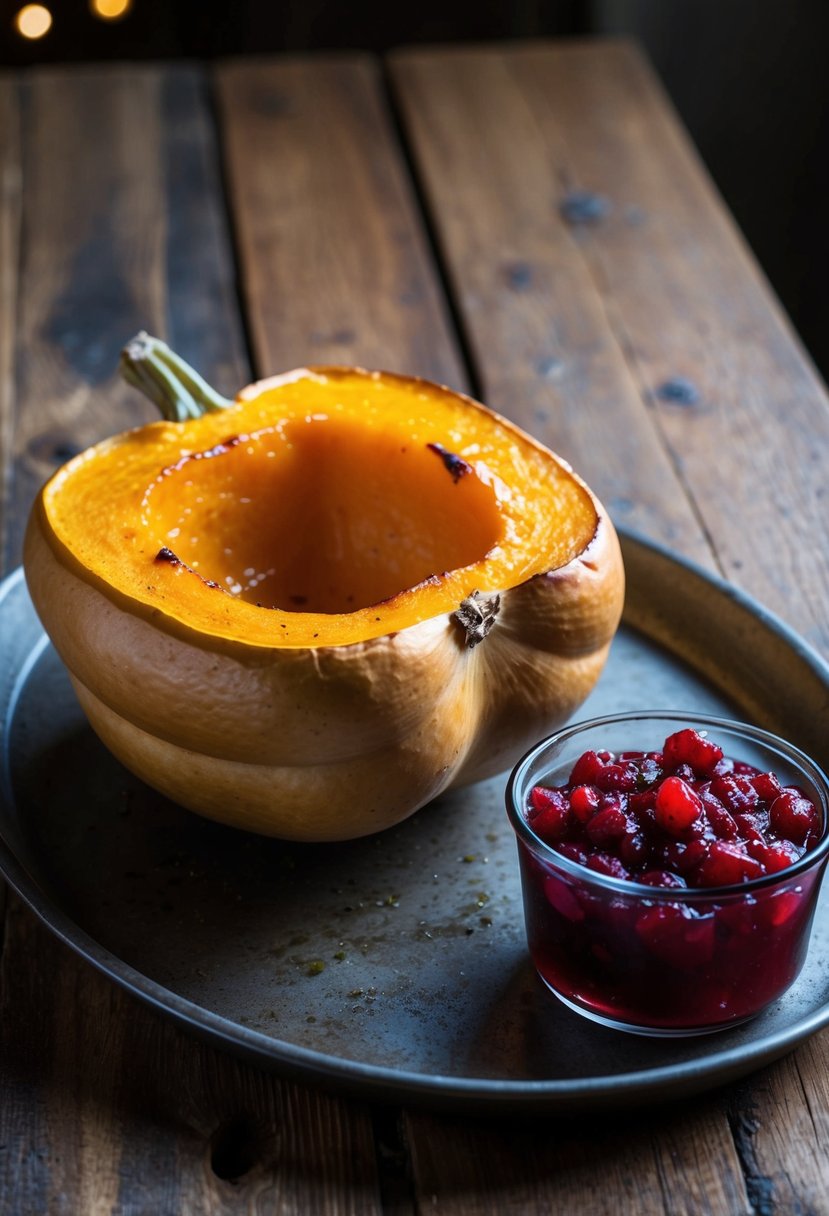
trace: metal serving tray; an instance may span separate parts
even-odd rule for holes
[[[396,829],[362,841],[332,845],[300,845],[258,838],[202,820],[163,799],[122,769],[90,732],[57,657],[40,629],[19,570],[0,587],[0,869],[20,895],[61,939],[118,984],[194,1032],[279,1072],[369,1097],[480,1111],[580,1109],[685,1095],[743,1074],[780,1055],[829,1022],[829,893],[820,905],[807,967],[792,991],[757,1019],[727,1032],[684,1040],[648,1040],[604,1029],[569,1012],[538,982],[527,958],[515,845],[503,806],[504,776],[441,798]],[[829,667],[794,634],[752,600],[654,545],[623,536],[628,589],[624,623],[601,681],[579,718],[633,708],[699,710],[752,721],[788,737],[824,765],[829,761]]]

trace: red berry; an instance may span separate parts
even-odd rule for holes
[[[636,933],[648,950],[662,961],[682,969],[703,965],[712,959],[715,941],[715,919],[713,915],[698,918],[688,909],[676,904],[656,904],[644,912],[636,921]]]
[[[734,819],[737,826],[739,837],[746,841],[752,841],[763,842],[764,838],[762,829],[759,821],[756,816],[749,814],[735,814]]]
[[[726,841],[715,841],[710,847],[707,858],[700,864],[696,874],[697,884],[704,886],[720,886],[734,884],[762,876],[765,871],[761,863],[746,853],[740,845]]]
[[[663,846],[659,853],[659,858],[664,868],[672,870],[684,876],[691,875],[707,856],[709,847],[703,840],[695,839],[687,842],[679,841],[671,841]]]
[[[597,845],[607,846],[625,836],[629,828],[627,816],[619,806],[609,806],[598,811],[590,820],[585,829],[588,836],[593,843]]]
[[[544,889],[545,895],[548,901],[562,917],[570,921],[576,923],[584,920],[585,912],[568,883],[551,875],[545,880]]]
[[[618,841],[618,854],[623,863],[632,871],[640,870],[648,861],[650,854],[650,847],[644,834],[640,832],[629,832]]]
[[[641,883],[655,887],[680,888],[684,888],[688,885],[681,876],[672,872],[663,870],[649,870],[642,874],[637,880]]]
[[[638,765],[639,774],[637,782],[637,790],[650,790],[661,778],[663,774],[663,767],[659,760],[653,756],[649,755],[642,758]]]
[[[570,774],[569,786],[584,785],[594,785],[598,777],[604,769],[605,764],[599,754],[594,751],[586,751],[577,760]]]
[[[588,855],[586,849],[573,842],[566,841],[557,844],[556,848],[559,853],[570,860],[578,864],[585,864]]]
[[[686,835],[698,820],[702,810],[702,801],[688,784],[679,777],[671,776],[664,780],[658,790],[655,805],[655,813],[656,821],[662,829],[671,835],[677,837]]]
[[[529,804],[529,817],[531,822],[537,814],[546,810],[552,805],[567,806],[567,796],[565,792],[556,788],[537,785],[531,789],[528,800]]]
[[[803,844],[811,831],[817,827],[818,817],[816,809],[811,801],[799,790],[787,787],[774,801],[769,812],[770,829],[781,838],[790,840],[796,844]]]
[[[532,811],[529,821],[535,833],[545,839],[557,839],[566,833],[570,820],[569,805],[567,795],[559,790],[537,785],[530,793],[529,800]]]
[[[600,792],[592,785],[579,785],[574,788],[570,795],[570,805],[573,813],[580,823],[586,823],[599,808],[601,797]]]
[[[630,874],[619,858],[606,853],[596,853],[588,857],[586,865],[590,869],[596,872],[620,879],[630,879]]]
[[[703,803],[705,814],[711,829],[716,837],[720,839],[736,839],[739,833],[737,824],[735,820],[709,788],[703,788],[700,792],[700,796]]]
[[[733,814],[751,811],[758,805],[759,797],[750,777],[733,773],[715,776],[711,783],[711,791],[725,806]]]
[[[688,765],[697,777],[706,777],[712,774],[716,765],[723,757],[722,749],[699,732],[689,727],[674,733],[665,740],[663,752],[666,767],[674,771],[682,765]]]
[[[788,841],[770,842],[751,840],[746,843],[746,852],[762,864],[767,873],[774,873],[786,868],[798,859],[800,855],[799,847]]]
[[[596,777],[595,782],[599,789],[606,792],[631,792],[636,790],[639,776],[638,767],[632,762],[622,763],[613,763],[606,765]]]
[[[760,773],[750,779],[760,799],[769,805],[782,793],[782,787],[779,781],[775,775],[771,773]]]
[[[629,810],[644,823],[653,823],[653,810],[655,803],[657,790],[652,788],[641,792],[630,794],[628,804]]]

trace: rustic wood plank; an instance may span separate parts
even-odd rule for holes
[[[14,377],[18,288],[18,255],[20,239],[22,178],[19,101],[13,76],[4,74],[0,79],[0,576],[5,572],[3,558],[9,526],[13,478],[14,416]],[[0,933],[2,928],[6,900],[6,886],[0,879]],[[0,937],[0,955],[3,951]]]
[[[197,106],[200,84],[185,70],[163,76],[153,69],[45,71],[24,80],[20,92],[23,107],[25,206],[20,269],[21,282],[16,375],[17,420],[14,452],[16,477],[7,558],[19,561],[20,540],[29,504],[43,480],[69,455],[110,434],[153,417],[153,408],[117,378],[118,352],[125,341],[141,328],[169,336],[189,359],[213,370],[217,383],[230,392],[249,376],[235,304],[232,261],[220,255],[216,169],[207,162],[207,118]]]
[[[281,1081],[187,1037],[134,1001],[67,951],[13,898],[7,919],[0,975],[0,1208],[33,1216],[47,1212],[186,1212],[215,1214],[264,1207],[280,1213],[377,1213],[380,1203],[371,1114],[364,1107]],[[142,326],[166,336],[226,392],[249,380],[214,140],[201,75],[190,70],[129,69],[34,73],[20,89],[23,106],[25,225],[22,245],[15,405],[17,477],[12,488],[10,555],[14,556],[36,484],[70,451],[148,416],[137,395],[121,387],[113,374],[120,345]]]
[[[76,961],[14,904],[0,976],[2,1068],[0,1195],[9,1179],[23,1179],[26,1212],[165,1210],[215,1212],[246,1210],[368,1212],[381,1210],[366,1111],[277,1082],[192,1042],[145,1012]],[[298,201],[285,200],[289,218],[274,234],[257,212],[274,204],[272,175],[247,176],[248,156],[258,157],[282,103],[262,100],[258,134],[250,142],[234,100],[223,95],[223,107],[230,130],[231,188],[240,211],[240,228],[259,370],[273,370],[296,362],[351,358],[377,363],[371,352],[394,354],[394,365],[459,383],[462,374],[402,171],[384,172],[383,212],[398,215],[401,230],[377,216],[367,222],[369,257],[379,241],[383,251],[370,272],[340,249],[340,237],[365,241],[361,210],[343,202],[353,227],[338,228],[337,174],[325,179],[329,196],[314,194],[313,230],[335,234],[339,270],[332,274],[329,257],[294,256],[302,227]],[[597,1196],[595,1173],[583,1154],[588,1128],[566,1128],[568,1152],[557,1157],[546,1142],[561,1126],[545,1120],[527,1140],[499,1126],[484,1128],[412,1116],[407,1125],[416,1156],[419,1206],[447,1213],[582,1210]],[[610,1157],[608,1193],[629,1198],[636,1212],[746,1211],[744,1190],[723,1125],[705,1102],[662,1119],[626,1124],[617,1142],[606,1124],[602,1134]],[[76,410],[71,393],[83,392],[92,417],[89,438],[97,437],[93,394],[74,354],[63,349],[75,309],[69,304],[53,337],[44,341],[39,321],[52,317],[48,297],[29,302],[27,352],[35,346],[44,357],[42,369],[25,357],[17,382],[34,403],[42,380],[49,409],[41,416],[57,427]],[[154,286],[144,299],[166,304],[138,322],[163,330],[164,309],[170,309],[183,275],[206,273],[180,246],[191,225],[178,226],[176,242],[141,228],[156,212],[155,185],[140,206],[139,231],[108,236],[116,266],[146,270],[149,248]],[[229,391],[247,370],[240,343],[223,344],[223,325],[234,317],[229,273],[218,286],[219,302],[181,335],[194,346],[183,350]],[[15,502],[23,503],[39,471],[51,466],[55,448],[31,451],[37,433],[32,429],[24,446],[26,475],[15,487]],[[416,282],[412,339],[386,312],[398,311],[397,282]],[[371,304],[365,327],[343,342],[342,317],[364,317],[361,298],[373,283],[395,307]],[[706,551],[691,519],[678,513],[671,534],[677,544]],[[325,116],[361,85],[334,88],[312,124],[319,140],[326,134]],[[93,189],[115,187],[116,212],[126,220],[131,212],[113,178],[88,163]],[[188,139],[162,171],[153,135],[149,174],[166,189]],[[758,1147],[772,1175],[790,1144],[769,1135]],[[604,374],[637,380],[629,351],[621,362],[609,345]],[[39,213],[48,220],[45,241],[59,260],[65,245],[51,231],[58,222],[58,202]],[[321,338],[315,340],[313,301],[326,288],[332,296]],[[377,134],[380,110],[371,84],[370,120],[359,129]],[[340,169],[367,154],[362,139],[349,147]],[[180,202],[172,210],[198,226],[203,213]],[[768,1107],[769,1117],[793,1099],[789,1083]],[[29,91],[27,121],[34,121],[39,101],[36,87]],[[81,315],[87,302],[81,284],[69,292]],[[285,162],[316,176],[321,167],[297,158]],[[807,1131],[802,1078],[796,1125]],[[96,115],[95,105],[76,102],[76,118]],[[69,105],[70,86],[55,91],[56,107]],[[87,352],[114,403],[122,400]],[[211,334],[213,356],[196,345],[204,331]],[[157,108],[161,93],[144,90],[142,103]],[[63,271],[53,271],[51,294],[61,294]],[[390,140],[370,145],[382,163]],[[83,205],[83,192],[73,183],[72,206]],[[115,310],[134,320],[135,307],[120,303]],[[358,194],[362,207],[374,206],[372,191]],[[314,92],[314,74],[304,73],[303,89]],[[39,241],[37,228],[27,224],[27,240]],[[193,303],[204,303],[205,292],[194,288]],[[270,282],[278,285],[276,304],[267,292]],[[72,149],[72,122],[62,123]],[[825,1111],[826,1095],[812,1094]],[[47,147],[43,132],[33,148]],[[367,113],[352,99],[355,116]],[[683,493],[674,476],[671,493]],[[520,1163],[529,1142],[529,1163]]]
[[[755,594],[826,652],[829,648],[829,619],[825,607],[829,585],[829,556],[815,554],[814,538],[825,530],[825,460],[829,445],[829,398],[812,365],[701,166],[654,77],[631,45],[580,46],[554,58],[534,47],[510,57],[509,68],[545,136],[564,131],[573,185],[606,197],[611,208],[601,223],[580,225],[580,249],[599,287],[620,348],[627,349],[632,375],[651,408],[680,477],[728,577]],[[772,521],[776,541],[768,544]]]
[[[592,45],[582,47],[404,52],[393,61],[394,76],[458,306],[487,401],[535,430],[572,459],[605,498],[618,521],[634,524],[699,558],[712,544],[721,568],[819,639],[826,629],[826,614],[815,631],[828,565],[811,574],[805,567],[816,555],[805,534],[818,530],[816,468],[829,448],[825,393],[653,81],[628,47]],[[721,1101],[701,1102],[696,1117],[650,1126],[660,1187],[637,1156],[638,1211],[673,1212],[680,1205],[722,1213],[747,1209],[743,1175]],[[487,1151],[471,1150],[462,1133],[419,1118],[410,1127],[420,1195],[440,1194],[445,1212],[466,1212],[461,1195],[475,1188],[450,1162],[488,1159]],[[579,1142],[568,1142],[564,1183],[556,1168],[533,1202],[550,1203],[569,1184],[567,1210],[596,1210],[589,1173],[579,1172]],[[523,1167],[524,1145],[499,1164],[507,1176],[538,1187],[538,1167]],[[766,1108],[769,1119],[787,1102],[805,1119],[804,1095],[789,1086]],[[790,531],[794,550],[779,567],[767,537]],[[765,1143],[779,1172],[785,1170],[784,1143]],[[799,585],[813,606],[795,609],[790,585]],[[781,465],[782,484],[758,496],[757,479],[767,488]],[[624,1185],[611,1157],[610,1195]],[[788,528],[788,502],[796,502],[804,514]],[[699,1171],[711,1189],[707,1196],[691,1184]],[[822,1181],[813,1177],[803,1187],[809,1194]]]
[[[544,125],[523,86],[520,70],[512,71],[513,53],[497,49],[472,51],[407,51],[392,59],[392,71],[443,254],[486,402],[532,431],[569,459],[601,496],[616,521],[642,530],[705,562],[711,560],[708,545],[642,397],[627,347],[618,341],[611,300],[582,253],[577,209],[567,213],[560,208],[576,176],[566,130],[552,121]],[[567,51],[554,51],[551,72]]]
[[[792,1056],[748,1079],[735,1095],[732,1110],[735,1137],[743,1160],[749,1194],[757,1212],[772,1212],[776,1215],[824,1211],[829,1190],[829,1165],[826,1148],[829,1143],[829,1073],[827,1069],[827,1036],[825,1032],[806,1043]]]
[[[257,371],[264,374],[307,364],[346,363],[417,374],[463,388],[466,382],[437,283],[429,262],[427,244],[380,92],[376,64],[362,56],[336,56],[222,65],[217,76],[231,195]]]
[[[658,1117],[628,1111],[563,1120],[545,1119],[488,1126],[408,1113],[417,1194],[423,1209],[441,1216],[516,1216],[529,1212],[561,1211],[576,1216],[612,1216],[627,1211],[643,1216],[699,1216],[702,1212],[727,1216],[752,1213],[733,1145],[727,1136],[723,1137],[709,1118],[705,1102],[692,1102],[661,1112]]]
[[[19,104],[14,79],[7,74],[0,78],[0,572],[3,568],[2,560],[11,502],[13,441],[14,370],[18,285],[18,258],[21,212],[21,188],[22,178]]]
[[[303,1216],[311,1212],[334,1216],[369,1216],[380,1211],[371,1122],[366,1110],[305,1087],[279,1080],[198,1043],[138,1005],[92,969],[74,960],[27,912],[15,905],[9,913],[10,944],[3,963],[6,972],[1,1009],[3,1021],[0,1196],[9,1200],[2,1210],[21,1214],[171,1212],[210,1216],[264,1210],[284,1216]]]
[[[829,650],[829,618],[825,609],[829,577],[829,552],[813,538],[825,535],[825,469],[829,444],[827,393],[646,65],[630,45],[588,45],[556,54],[530,47],[509,57],[507,68],[546,138],[564,138],[570,171],[563,190],[586,190],[609,206],[597,221],[577,224],[578,245],[604,300],[608,317],[643,399],[650,404],[663,441],[715,551],[720,569],[782,616],[826,654]],[[760,1211],[773,1195],[774,1210],[799,1211],[826,1194],[826,1154],[829,1147],[825,1095],[814,1092],[814,1080],[829,1072],[829,1035],[823,1034],[744,1093],[756,1119],[748,1181]]]
[[[68,456],[96,440],[151,415],[125,388],[116,387],[114,372],[123,335],[164,322],[163,297],[160,290],[165,226],[160,164],[152,150],[159,145],[158,80],[146,71],[112,78],[111,90],[102,87],[105,77],[93,71],[74,76],[57,71],[26,79],[21,86],[24,121],[24,167],[25,199],[18,337],[15,511],[11,519],[10,556],[17,560],[26,513],[40,483]],[[88,137],[95,129],[100,143]]]
[[[427,245],[387,113],[381,101],[376,70],[366,59],[349,56],[221,66],[217,79],[230,196],[232,200],[242,280],[258,372],[263,374],[306,363],[348,362],[419,374],[465,389],[467,381],[429,257]],[[406,1177],[406,1141],[396,1146],[397,1166],[381,1179],[383,1210],[403,1216],[415,1210]]]

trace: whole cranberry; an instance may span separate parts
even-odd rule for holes
[[[662,829],[672,836],[681,837],[687,835],[702,814],[702,801],[689,784],[678,776],[669,776],[663,781],[656,796],[655,809],[656,821]]]
[[[771,830],[781,838],[785,838],[797,844],[803,844],[808,834],[817,824],[817,812],[811,801],[797,789],[787,787],[773,802],[769,811],[769,822]]]

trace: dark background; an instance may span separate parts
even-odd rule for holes
[[[13,32],[13,16],[24,0],[0,0],[0,63],[7,65],[145,58],[193,58],[324,49],[384,50],[404,44],[621,33],[636,37],[646,48],[732,211],[824,375],[829,376],[829,304],[825,282],[829,255],[829,3],[825,0],[513,0],[429,0],[380,4],[373,0],[133,0],[132,13],[117,23],[104,23],[90,15],[88,0],[44,0],[54,15],[54,27],[42,41],[27,44]]]

